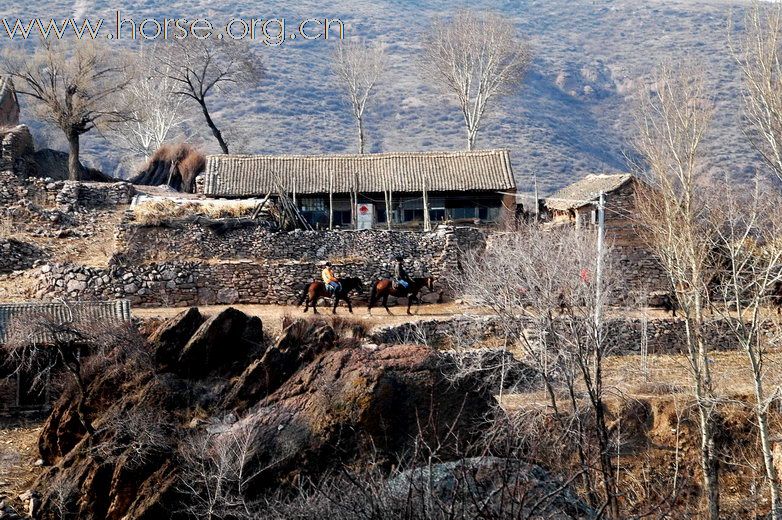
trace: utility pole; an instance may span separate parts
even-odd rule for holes
[[[535,220],[536,224],[540,219],[539,210],[539,198],[537,178],[536,172],[533,172],[534,190],[534,199],[533,203],[535,208]]]
[[[597,261],[595,278],[596,290],[595,325],[598,329],[601,319],[601,306],[602,291],[601,287],[603,274],[603,258],[605,235],[605,192],[600,192],[597,209],[598,225],[597,248]]]

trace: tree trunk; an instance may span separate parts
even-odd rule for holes
[[[357,120],[358,133],[359,149],[359,154],[365,154],[365,141],[364,132],[363,117],[358,117]]]
[[[758,422],[760,441],[766,475],[769,484],[771,500],[771,514],[772,520],[782,520],[782,505],[780,495],[780,488],[779,475],[773,459],[773,451],[769,426],[768,415],[766,408],[766,399],[760,364],[755,356],[751,344],[746,346],[750,364],[753,370],[754,387],[756,399],[756,415]]]
[[[80,137],[78,133],[74,132],[68,132],[67,137],[69,146],[68,167],[69,180],[78,181],[82,180],[83,176],[83,172],[79,157],[80,155]]]
[[[475,146],[475,143],[477,135],[477,131],[469,128],[467,128],[467,150],[469,151],[473,151]]]
[[[216,138],[221,149],[224,154],[228,154],[229,152],[227,144],[223,138],[222,134],[212,119],[209,113],[208,109],[206,105],[205,100],[201,99],[203,100],[199,100],[206,122],[208,126],[211,130],[215,138]]]

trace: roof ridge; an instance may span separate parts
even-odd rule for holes
[[[511,149],[505,148],[494,148],[490,149],[473,150],[439,151],[396,151],[361,154],[331,154],[327,153],[319,154],[213,154],[207,155],[207,159],[239,159],[262,158],[266,159],[270,158],[279,159],[310,159],[347,158],[368,160],[373,158],[392,157],[419,157],[474,156],[509,154]]]

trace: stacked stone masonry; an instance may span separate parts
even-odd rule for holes
[[[117,237],[117,258],[124,263],[164,262],[177,259],[213,261],[220,260],[297,260],[306,261],[329,260],[337,262],[371,262],[375,264],[387,264],[399,253],[414,262],[413,267],[417,272],[426,269],[436,277],[442,269],[455,267],[459,250],[482,248],[485,243],[485,231],[475,228],[441,227],[430,233],[407,231],[369,230],[272,232],[262,225],[239,226],[235,229],[220,233],[207,226],[196,223],[174,223],[164,226],[140,226],[131,221],[123,224],[119,229]]]
[[[0,274],[21,270],[30,269],[44,254],[41,249],[34,245],[22,242],[17,240],[0,238]]]
[[[503,336],[506,324],[504,319],[493,316],[461,316],[444,320],[423,320],[378,328],[372,333],[370,340],[379,344],[395,344],[425,341],[434,346],[442,348],[455,348],[455,338],[461,342],[461,346],[472,346],[480,341],[495,340]],[[659,318],[649,319],[621,317],[608,319],[606,323],[606,351],[611,354],[640,354],[644,343],[649,354],[662,354],[681,353],[686,344],[685,323],[681,318]],[[708,321],[704,333],[704,339],[709,347],[716,350],[731,350],[739,347],[735,337],[730,333],[729,324],[719,319]],[[763,325],[763,333],[772,337],[778,334],[777,326],[770,320]]]

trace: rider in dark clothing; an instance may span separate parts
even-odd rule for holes
[[[403,257],[398,255],[395,259],[394,270],[394,277],[397,284],[405,289],[408,289],[411,282],[411,280],[408,274],[405,270],[403,264]]]

